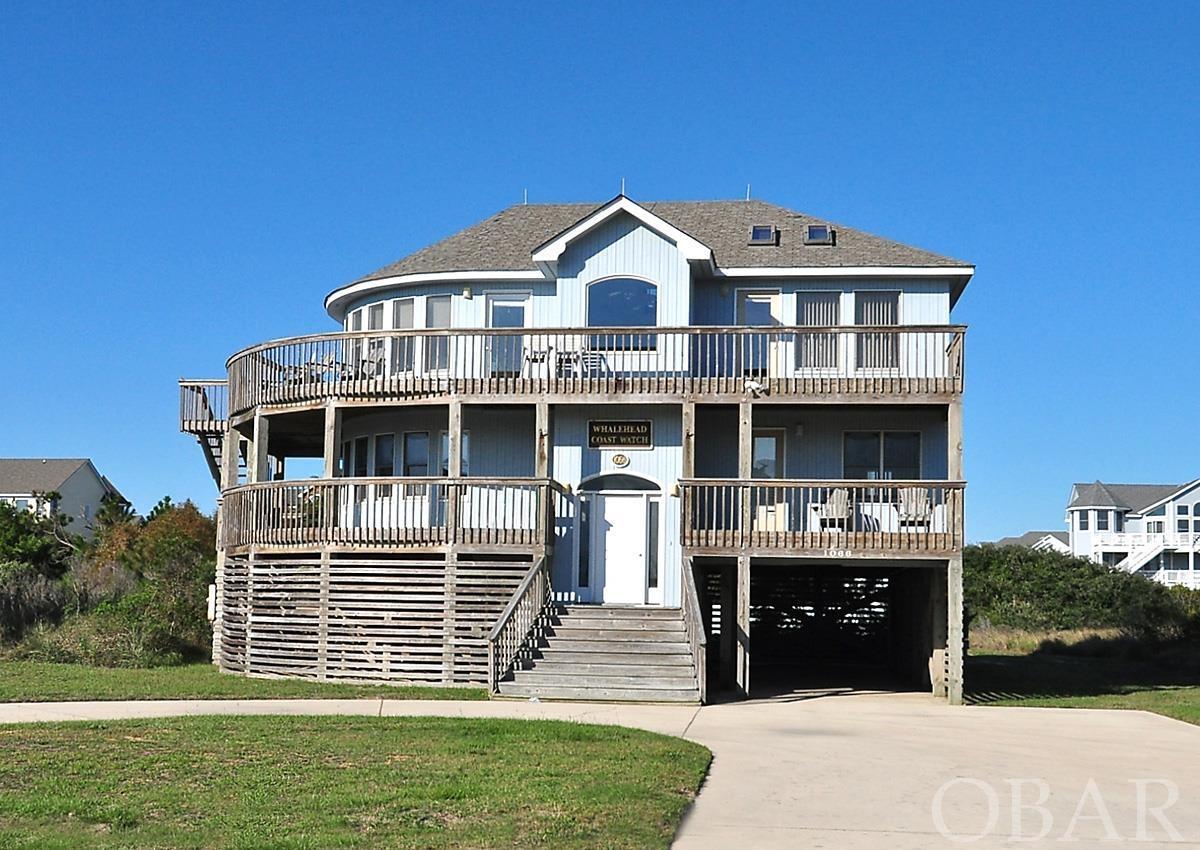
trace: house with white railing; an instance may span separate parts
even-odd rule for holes
[[[1200,479],[1186,484],[1107,484],[1100,481],[1074,484],[1067,510],[1071,553],[1126,571],[1138,573],[1165,584],[1200,588]]]
[[[607,203],[517,205],[330,292],[323,302],[335,331],[253,344],[230,356],[225,378],[180,381],[180,429],[197,437],[221,493],[213,658],[227,672],[337,680],[486,684],[497,696],[703,701],[718,687],[750,695],[768,687],[838,683],[861,672],[958,701],[961,697],[963,492],[961,424],[965,327],[951,323],[951,311],[975,271],[972,265],[760,201],[639,203],[620,195]]]

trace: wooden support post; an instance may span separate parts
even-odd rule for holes
[[[691,401],[684,401],[682,405],[682,420],[681,424],[682,450],[681,477],[685,479],[695,478],[695,427],[696,405]]]
[[[324,428],[323,457],[324,461],[323,478],[330,479],[337,477],[337,468],[341,439],[342,417],[342,411],[332,400],[325,404],[324,417]]]
[[[329,609],[330,569],[331,556],[328,547],[323,547],[320,556],[319,591],[317,663],[318,680],[325,681],[328,677],[328,643]]]
[[[721,594],[720,603],[722,631],[719,649],[721,680],[722,688],[732,689],[737,687],[736,655],[737,639],[737,616],[735,612],[737,596],[737,571],[734,565],[724,564],[720,567],[721,573]]]
[[[947,651],[948,680],[947,685],[947,697],[950,705],[961,705],[963,701],[964,635],[963,612],[963,565],[962,554],[952,556],[949,562],[947,576],[948,623],[947,636],[948,640]]]
[[[249,482],[254,483],[269,480],[269,463],[268,459],[269,433],[269,419],[256,411],[254,418],[254,433],[248,467]]]
[[[231,427],[226,430],[222,445],[222,476],[221,487],[222,491],[237,486],[238,480],[239,461],[241,453],[241,434]]]
[[[457,590],[458,530],[463,486],[461,482],[462,458],[463,404],[458,398],[452,398],[448,405],[448,440],[447,473],[450,483],[446,521],[448,538],[450,543],[445,556],[443,632],[442,682],[447,685],[455,681],[455,652],[457,619],[456,612]]]
[[[463,403],[457,399],[451,399],[448,406],[448,455],[447,459],[448,475],[451,479],[461,477]]]
[[[549,404],[545,402],[538,402],[535,407],[535,478],[549,478],[551,471],[551,420]]]
[[[930,637],[931,653],[928,661],[932,695],[944,699],[947,695],[946,668],[946,657],[948,636],[949,612],[947,593],[947,582],[949,571],[948,564],[946,570],[932,571],[929,604],[931,631]]]
[[[744,696],[749,697],[750,691],[750,556],[739,554],[737,562],[737,605],[736,628],[737,645],[736,650],[737,683]]]
[[[748,402],[740,402],[739,407],[738,448],[738,477],[744,481],[752,477],[753,458],[752,451],[752,425],[753,421],[752,404]],[[752,526],[751,488],[744,484],[739,489],[740,508],[739,545],[743,547],[749,545]]]
[[[947,413],[948,463],[947,468],[949,480],[956,481],[964,480],[963,457],[963,412],[961,400],[948,404]]]
[[[442,645],[443,649],[442,660],[442,683],[448,685],[455,682],[455,655],[457,619],[456,615],[457,587],[457,565],[458,553],[452,545],[446,555],[444,585],[444,614],[442,620],[443,636]]]

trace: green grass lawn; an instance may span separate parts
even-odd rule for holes
[[[634,730],[557,722],[434,718],[204,717],[161,720],[0,726],[0,846],[7,848],[287,848],[378,848],[666,848],[705,773],[711,756],[705,748],[683,740]]]
[[[969,656],[966,662],[967,701],[975,704],[1088,708],[1142,709],[1200,725],[1200,677],[1184,674],[1147,663],[1114,658],[1102,658],[1044,653],[1022,655],[992,654]]]
[[[409,686],[330,684],[291,679],[257,679],[221,673],[206,663],[146,669],[102,668],[79,665],[16,661],[2,661],[0,665],[0,702],[87,700],[259,698],[383,697],[398,699],[486,699],[486,691],[481,688],[448,688]]]

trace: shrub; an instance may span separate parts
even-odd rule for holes
[[[7,640],[19,638],[28,628],[38,622],[58,622],[69,602],[70,594],[60,582],[48,578],[32,565],[19,562],[0,562],[0,636]]]
[[[964,549],[964,594],[967,606],[974,616],[991,625],[1036,630],[1117,628],[1135,637],[1167,641],[1196,633],[1200,604],[1176,591],[1139,576],[1117,571],[1090,561],[1053,552],[1038,552],[1025,547],[999,547],[987,544]]]

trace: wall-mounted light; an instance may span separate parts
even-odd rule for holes
[[[804,432],[804,428],[803,424],[799,423],[795,425],[794,432],[795,436],[798,438],[802,437]]]
[[[729,284],[721,284],[719,288],[719,293],[722,298],[726,298],[730,296],[731,290]]]
[[[462,297],[466,300],[471,300],[473,297],[473,290],[469,287],[465,287],[462,292]]]
[[[672,497],[680,497],[680,484],[676,481],[671,487],[669,492]]]

